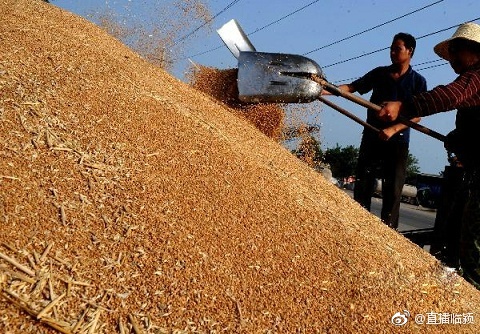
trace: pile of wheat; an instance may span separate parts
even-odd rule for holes
[[[445,270],[432,256],[390,229],[245,119],[237,116],[226,105],[176,79],[146,61],[90,23],[44,2],[32,0],[5,0],[0,3],[0,91],[0,333],[179,333],[184,332],[375,333],[395,331],[391,316],[406,309],[413,315],[431,313],[477,315],[480,293],[461,278]],[[404,333],[479,333],[478,320],[473,324],[416,325],[412,318],[400,330]]]

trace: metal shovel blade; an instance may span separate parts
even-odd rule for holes
[[[227,47],[233,54],[237,59],[239,56],[241,51],[250,51],[254,52],[256,50],[246,35],[241,27],[235,19],[232,19],[217,30],[217,32]]]
[[[261,102],[270,103],[302,103],[311,102],[317,99],[320,95],[323,87],[318,83],[305,77],[288,75],[288,73],[303,73],[316,74],[322,77],[322,72],[320,67],[317,63],[310,59],[302,56],[289,54],[256,52],[241,52],[238,61],[238,80],[239,99],[244,102],[248,102],[257,103]]]

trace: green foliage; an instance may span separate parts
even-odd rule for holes
[[[350,145],[345,147],[341,147],[337,143],[336,147],[327,149],[324,153],[321,148],[320,142],[310,135],[303,137],[297,149],[293,150],[292,153],[300,159],[315,168],[322,163],[329,164],[333,176],[337,178],[342,178],[355,175],[359,152],[359,148]],[[418,159],[409,152],[407,162],[407,167],[406,182],[413,182],[420,171],[418,164]]]
[[[420,169],[418,165],[418,159],[415,157],[410,153],[409,152],[407,160],[406,179],[406,183],[413,183],[415,179],[417,174],[420,173]]]
[[[327,149],[324,154],[324,162],[330,165],[333,175],[338,178],[347,177],[351,175],[355,175],[359,151],[359,149],[351,145],[346,147],[342,147],[337,144],[336,148]],[[418,159],[409,153],[407,161],[407,166],[406,177],[407,183],[415,179],[416,175],[421,171],[418,165]]]
[[[351,145],[345,147],[341,147],[337,144],[335,148],[329,149],[326,150],[324,156],[324,162],[329,165],[333,176],[339,178],[347,177],[351,175],[355,175],[355,169],[357,164],[359,149]]]

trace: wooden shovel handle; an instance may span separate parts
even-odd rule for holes
[[[378,133],[381,131],[377,128],[357,117],[357,116],[342,108],[330,101],[322,97],[319,97],[318,100],[319,100],[330,107],[338,111],[351,119],[367,128],[368,128]]]
[[[379,112],[382,108],[378,105],[375,104],[356,95],[349,92],[344,91],[340,89],[336,86],[328,82],[319,75],[313,74],[312,77],[313,80],[321,85],[325,89],[332,94],[343,97],[353,102],[365,107]],[[445,143],[446,138],[445,136],[437,132],[412,121],[400,115],[397,117],[398,121],[416,130],[432,137]]]

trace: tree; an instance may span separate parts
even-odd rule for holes
[[[326,150],[324,156],[324,162],[331,166],[330,167],[333,177],[342,178],[347,177],[355,174],[355,169],[357,164],[359,149],[351,145],[345,147],[341,147],[337,144],[335,148]]]
[[[406,179],[406,183],[415,183],[412,181],[414,181],[417,175],[420,171],[420,169],[418,165],[418,159],[410,153],[409,152],[407,160]]]
[[[323,157],[325,163],[330,165],[333,175],[338,178],[349,177],[347,176],[355,175],[355,171],[358,159],[359,149],[353,146],[341,147],[337,144],[335,148],[326,150]],[[412,182],[420,171],[418,164],[418,159],[409,152],[407,160],[406,181],[407,183]]]

